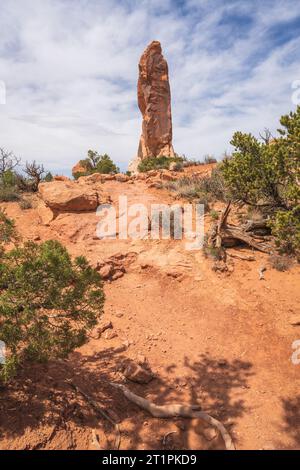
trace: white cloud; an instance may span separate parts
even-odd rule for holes
[[[189,0],[185,2],[129,1],[118,2],[110,0],[7,0],[2,8],[0,19],[0,79],[6,83],[8,104],[0,106],[1,145],[13,150],[25,160],[36,159],[55,171],[65,171],[85,155],[89,147],[109,153],[123,168],[136,153],[141,125],[136,97],[137,65],[144,48],[153,39],[160,39],[169,64],[173,103],[174,145],[177,152],[199,158],[208,153],[219,155],[228,148],[232,133],[238,129],[257,132],[267,126],[276,129],[279,116],[293,108],[291,83],[300,78],[299,61],[300,36],[275,48],[268,39],[268,29],[284,21],[290,21],[297,16],[297,0],[267,2]],[[239,14],[248,15],[250,26],[237,25],[239,34],[235,37],[230,35],[231,23],[220,26],[220,20],[225,16]]]

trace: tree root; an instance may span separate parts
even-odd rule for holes
[[[215,427],[221,434],[227,450],[235,450],[235,447],[231,437],[221,422],[204,412],[200,411],[200,407],[196,405],[174,404],[159,406],[133,393],[126,387],[124,385],[110,382],[110,385],[117,389],[121,390],[127,399],[144,410],[149,412],[153,417],[165,419],[170,418],[179,418],[200,419]]]

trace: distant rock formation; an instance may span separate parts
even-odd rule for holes
[[[84,174],[88,171],[87,170],[83,165],[81,162],[79,162],[73,167],[72,171],[72,175],[74,176],[80,174]]]
[[[170,157],[174,157],[174,152],[172,144],[172,127],[171,104],[171,97],[168,70],[168,65],[162,54],[161,44],[157,41],[153,41],[146,49],[141,58],[139,64],[138,97],[138,104],[143,117],[142,134],[139,145],[137,158],[130,164],[129,170],[135,172],[141,160],[150,157],[158,157],[163,156]]]

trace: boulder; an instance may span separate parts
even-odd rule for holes
[[[46,206],[55,212],[75,212],[92,211],[96,209],[100,203],[107,202],[107,197],[101,198],[101,193],[87,185],[79,184],[76,182],[54,181],[47,183],[41,183],[39,186],[39,193]]]

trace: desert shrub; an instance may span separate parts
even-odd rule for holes
[[[2,177],[5,173],[9,172],[13,173],[13,171],[20,163],[20,159],[14,155],[14,153],[8,151],[3,148],[0,148],[0,177]]]
[[[44,166],[42,164],[38,164],[35,160],[32,162],[26,162],[25,170],[24,170],[26,175],[28,176],[28,187],[32,190],[30,191],[36,192],[38,191],[38,187],[41,181],[43,180],[45,172]]]
[[[269,135],[261,142],[250,134],[244,134],[240,132],[235,133],[231,142],[235,149],[231,157],[225,159],[222,165],[222,169],[225,181],[231,195],[234,200],[260,208],[264,207],[270,215],[272,232],[276,239],[276,243],[281,250],[299,255],[300,247],[300,224],[299,219],[300,197],[300,109],[299,105],[296,111],[282,117],[280,121],[282,128],[278,130],[279,136],[272,140]]]
[[[217,163],[217,159],[214,157],[210,155],[206,155],[204,158],[204,164],[215,164]]]
[[[15,173],[15,176],[16,186],[19,191],[30,192],[32,191],[32,188],[31,183],[23,174],[19,173]]]
[[[0,179],[1,185],[2,186],[7,187],[11,187],[16,186],[16,184],[17,178],[15,172],[11,170],[8,170],[2,174]]]
[[[83,173],[78,173],[73,176],[77,179],[81,176],[86,176],[94,173],[109,174],[115,174],[119,172],[119,168],[115,165],[111,158],[107,154],[101,155],[95,151],[89,150],[88,155],[86,159],[80,161],[81,166],[87,170]]]
[[[73,174],[74,179],[77,180],[81,177],[83,176],[87,176],[91,173],[85,172],[86,173],[82,172],[77,172]]]
[[[273,218],[271,219],[270,224],[272,233],[275,237],[276,243],[281,252],[293,254],[294,253],[300,261],[300,205],[298,205],[290,210],[285,211],[281,210],[277,211]]]
[[[286,256],[282,256],[277,254],[270,255],[269,262],[269,263],[272,268],[277,270],[278,271],[283,272],[288,271],[291,267],[292,263],[292,259],[290,257]]]
[[[183,167],[183,162],[181,161],[177,161],[175,162],[171,162],[169,165],[169,169],[173,171],[182,171],[184,166]]]
[[[203,178],[201,178],[201,186],[203,191],[210,194],[214,200],[227,201],[228,197],[225,183],[222,171],[222,163],[220,165],[213,169],[210,175]]]
[[[299,203],[300,193],[299,179],[300,175],[299,141],[300,133],[300,106],[297,111],[280,119],[283,129],[279,129],[280,137],[275,139],[261,142],[250,134],[244,134],[240,132],[235,133],[231,142],[235,150],[230,158],[225,158],[222,167],[224,177],[234,199],[253,206],[266,205],[288,209]]]
[[[48,172],[45,176],[43,180],[43,181],[48,182],[54,181],[53,180],[53,176],[51,172]]]
[[[20,199],[19,203],[19,207],[23,210],[28,210],[32,208],[32,203],[29,199],[25,199],[24,198]]]
[[[210,217],[213,219],[211,220],[217,221],[219,218],[219,213],[215,210],[214,209],[210,211]]]
[[[0,210],[0,243],[6,243],[10,241],[11,239],[16,238],[16,234],[14,221],[8,217],[7,216],[3,210]]]
[[[141,161],[138,167],[138,171],[141,172],[146,172],[152,170],[169,169],[171,163],[175,162],[176,163],[183,163],[183,159],[182,158],[177,156],[172,158],[164,156],[160,156],[162,157],[149,157]]]
[[[0,185],[0,202],[12,202],[17,201],[20,199],[20,195],[16,187],[12,186],[4,186]]]
[[[220,170],[217,166],[212,172],[210,176],[203,177],[193,176],[184,176],[173,182],[165,183],[164,187],[169,190],[175,193],[175,197],[180,198],[184,198],[202,203],[208,208],[209,203],[216,200],[226,200],[226,192],[224,180]]]
[[[15,372],[16,368],[25,359],[36,361],[46,361],[52,358],[62,358],[85,342],[89,331],[96,325],[97,321],[103,310],[104,296],[100,275],[90,266],[84,256],[72,260],[66,249],[58,241],[48,241],[39,245],[29,241],[23,247],[18,247],[7,253],[2,254],[0,266],[0,340],[5,342],[9,357],[0,370],[0,375],[5,381]]]

